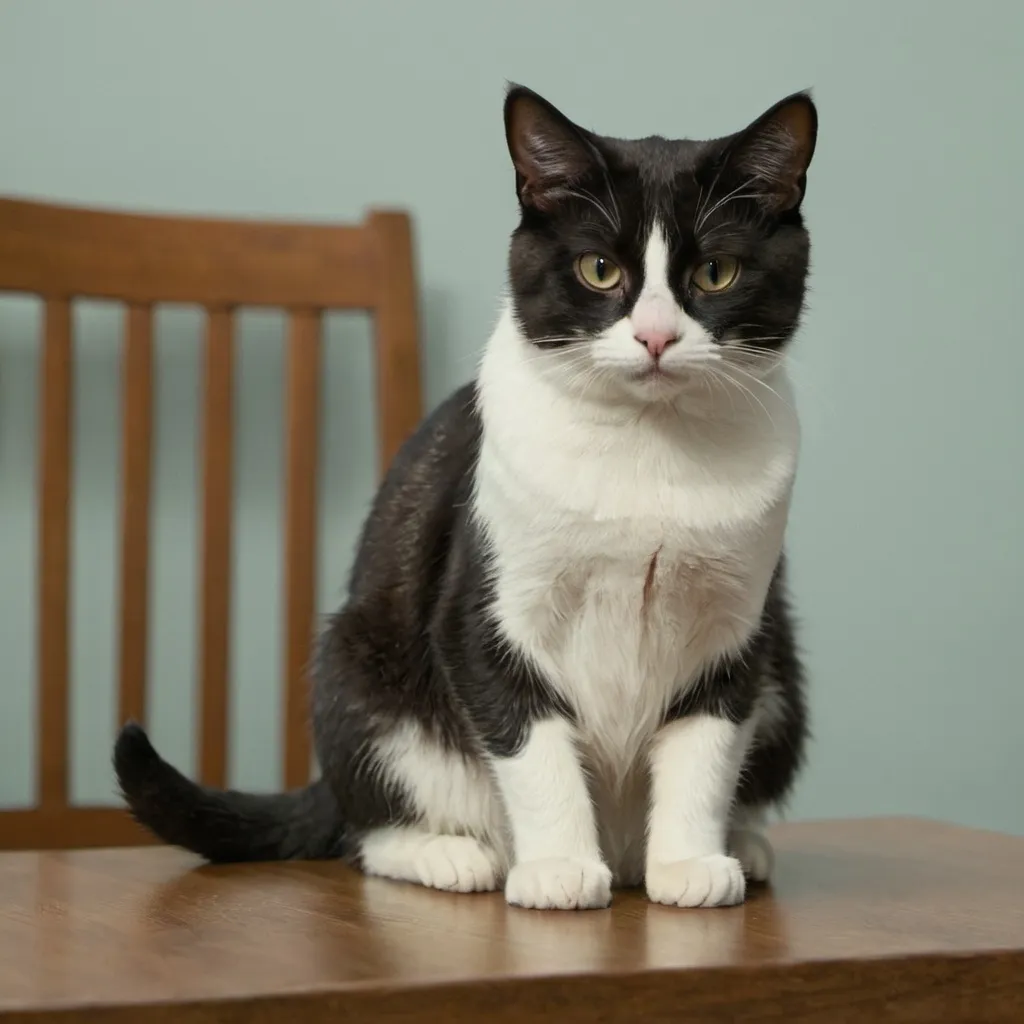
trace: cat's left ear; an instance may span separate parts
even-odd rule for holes
[[[543,210],[549,209],[600,163],[601,157],[585,132],[539,95],[524,87],[512,85],[507,93],[504,112],[507,143],[516,172],[516,188],[521,204]]]
[[[749,179],[749,191],[754,192],[770,212],[778,214],[797,209],[802,202],[806,186],[806,173],[815,150],[817,130],[817,111],[808,93],[801,92],[782,100],[735,137],[729,148],[727,160],[736,177]]]

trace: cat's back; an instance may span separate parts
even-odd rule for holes
[[[471,480],[479,452],[481,430],[475,383],[461,386],[423,421],[414,434],[404,443],[389,468],[366,521],[350,581],[350,593],[353,598],[368,589],[403,587],[432,577],[427,568],[443,558],[457,517],[465,514],[471,490]]]

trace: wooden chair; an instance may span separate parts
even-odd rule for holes
[[[77,297],[113,299],[125,304],[120,581],[119,720],[145,720],[153,368],[153,306],[161,302],[188,302],[206,307],[203,418],[203,486],[200,617],[199,777],[217,787],[226,783],[230,570],[232,511],[234,309],[245,306],[279,307],[288,312],[285,546],[284,782],[290,788],[308,782],[311,766],[305,670],[315,618],[316,511],[321,317],[326,309],[360,309],[374,314],[380,463],[383,470],[421,417],[416,304],[410,219],[401,212],[372,212],[360,227],[208,220],[111,213],[0,199],[0,291],[35,294],[44,300],[38,551],[38,748],[36,807],[0,813],[0,849],[135,845],[146,838],[120,809],[70,806],[68,776],[69,600],[72,356],[71,303]]]

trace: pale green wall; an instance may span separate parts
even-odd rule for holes
[[[816,746],[793,808],[801,816],[915,812],[1024,832],[1024,643],[1022,329],[1024,136],[1023,3],[890,0],[704,2],[595,0],[288,2],[0,0],[0,190],[88,203],[206,213],[348,219],[372,202],[407,205],[417,215],[429,402],[469,375],[494,315],[515,204],[499,118],[504,78],[521,80],[544,92],[576,118],[607,133],[719,134],[735,129],[790,90],[813,85],[823,124],[806,207],[815,240],[812,303],[794,364],[806,423],[805,459],[790,536],[796,593],[812,675]],[[276,779],[275,689],[280,650],[274,595],[279,576],[281,320],[265,313],[247,318],[242,370],[236,630],[235,782],[270,787]],[[83,310],[77,410],[75,687],[76,793],[85,799],[108,796],[107,749],[112,733],[116,448],[116,313],[108,306]],[[188,764],[194,630],[195,432],[198,313],[173,309],[161,321],[154,648],[155,734],[169,754]],[[32,605],[31,527],[36,368],[30,333],[36,310],[8,300],[0,310],[0,803],[28,798]],[[322,601],[325,610],[337,596],[373,479],[367,326],[341,319],[332,324]]]

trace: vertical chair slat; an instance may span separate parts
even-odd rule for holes
[[[309,691],[307,671],[314,628],[316,597],[316,526],[320,383],[321,320],[318,311],[302,310],[291,313],[288,343],[287,448],[284,575],[286,582],[285,613],[284,781],[287,788],[296,788],[309,782],[311,761],[309,730]]]
[[[70,300],[51,297],[45,304],[42,374],[39,550],[38,633],[38,804],[45,810],[57,810],[68,805],[68,747],[69,631],[71,435],[73,360]]]
[[[375,212],[368,219],[367,225],[373,238],[378,265],[375,326],[380,468],[383,475],[403,442],[414,431],[422,416],[416,293],[412,256],[412,231],[409,216],[395,212]]]
[[[128,720],[145,721],[145,696],[147,669],[149,556],[153,398],[153,316],[151,307],[132,305],[126,310],[126,333],[123,357],[121,543],[119,724]]]
[[[218,308],[208,311],[205,357],[203,461],[203,502],[200,615],[201,652],[200,689],[200,777],[206,785],[225,786],[227,775],[228,689],[233,483],[233,403],[234,353],[233,318],[231,310]]]

